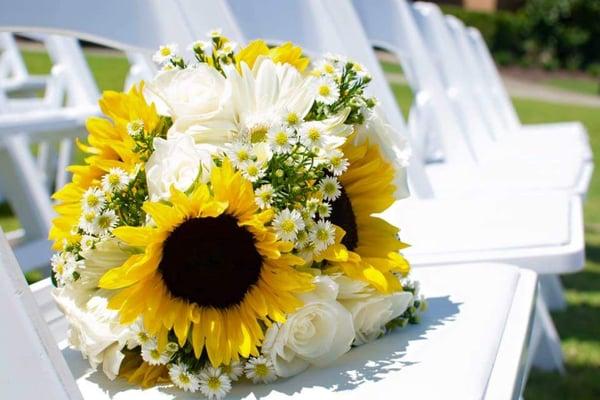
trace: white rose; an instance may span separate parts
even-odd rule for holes
[[[354,280],[345,276],[334,277],[340,288],[338,300],[352,315],[356,338],[354,344],[359,345],[373,341],[385,333],[385,325],[390,321],[398,317],[403,314],[412,302],[413,296],[410,292],[398,292],[391,294],[381,294],[363,282]]]
[[[145,95],[148,101],[155,103],[160,114],[172,116],[173,124],[167,136],[171,137],[183,134],[190,135],[199,143],[223,143],[228,139],[229,131],[233,129],[234,125],[231,101],[231,85],[217,70],[205,64],[200,64],[192,68],[178,69],[159,73],[153,81],[147,85]]]
[[[396,187],[395,197],[398,200],[409,196],[409,192],[406,167],[407,167],[412,153],[408,140],[402,136],[386,121],[382,112],[377,108],[367,112],[366,118],[364,124],[357,126],[354,144],[362,144],[368,139],[369,143],[378,145],[383,157],[389,162],[393,164],[396,170],[396,174],[394,183]]]
[[[107,309],[107,300],[99,296],[93,296],[87,301],[81,302],[81,298],[88,298],[74,289],[64,287],[54,289],[53,296],[59,307],[64,314],[69,323],[68,340],[70,345],[80,351],[94,369],[102,363],[103,371],[110,380],[114,379],[118,374],[124,355],[121,351],[130,335],[128,328],[118,322],[118,313]]]
[[[146,163],[146,173],[149,196],[152,201],[165,200],[170,199],[170,189],[172,185],[180,191],[186,191],[197,179],[204,184],[208,181],[212,164],[212,156],[218,149],[214,146],[206,144],[195,144],[192,137],[184,135],[169,139],[154,138],[154,151]]]
[[[292,376],[306,369],[309,365],[324,366],[334,361],[344,354],[349,351],[354,338],[354,332],[351,314],[336,301],[338,285],[328,277],[322,276],[315,279],[316,288],[314,292],[301,296],[305,306],[288,316],[285,324],[273,324],[267,331],[262,350],[272,361],[278,376],[287,377]]]

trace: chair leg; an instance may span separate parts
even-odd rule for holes
[[[530,350],[530,359],[534,367],[547,371],[558,371],[561,375],[566,373],[563,361],[560,339],[554,325],[547,307],[542,297],[538,295],[536,306],[534,325],[539,325],[539,338],[536,343],[532,343]]]
[[[564,310],[567,306],[566,300],[564,295],[564,291],[559,275],[540,275],[539,277],[541,293],[548,308],[550,311]]]

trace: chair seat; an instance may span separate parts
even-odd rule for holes
[[[561,122],[559,123],[529,124],[521,126],[521,134],[513,136],[511,140],[518,141],[524,143],[532,142],[533,143],[543,143],[545,148],[547,143],[551,143],[553,147],[555,142],[572,150],[568,151],[577,151],[583,156],[585,161],[593,161],[593,156],[589,140],[589,136],[584,126],[579,122]]]
[[[494,261],[511,262],[523,267],[531,268],[542,274],[575,272],[583,267],[583,224],[581,216],[581,200],[575,196],[571,197],[558,193],[535,193],[524,195],[510,194],[487,196],[480,195],[449,199],[415,200],[404,200],[396,203],[381,216],[401,228],[401,238],[411,246],[403,252],[417,265],[426,265],[455,262]]]
[[[492,391],[496,398],[509,398],[499,393],[519,392],[523,374],[520,361],[524,355],[535,293],[535,274],[510,265],[494,264],[474,264],[458,266],[417,268],[413,272],[414,278],[419,280],[429,303],[429,308],[418,325],[411,325],[371,343],[354,349],[332,365],[319,369],[311,369],[295,377],[269,385],[236,384],[232,393],[226,398],[313,399],[346,399],[387,398],[390,393],[397,392],[412,398],[435,398],[478,399],[487,397]],[[132,387],[122,380],[109,381],[101,372],[94,372],[77,351],[69,349],[62,343],[63,353],[85,399],[110,399],[171,399],[175,395],[180,399],[196,399],[198,394],[185,393],[167,388],[154,388],[143,391]],[[57,311],[47,306],[49,288],[47,283],[39,283],[31,286],[46,317],[52,321]],[[504,382],[496,388],[488,385],[490,380]]]
[[[427,164],[426,169],[427,173],[438,196],[444,197],[462,195],[474,195],[480,193],[504,193],[546,191],[564,191],[572,194],[583,195],[587,192],[590,176],[589,169],[591,165],[573,157],[566,157],[562,160],[539,160],[534,158],[528,159],[524,156],[513,156],[506,152],[497,152],[479,163],[476,167],[470,164],[460,165],[449,165],[445,163]]]

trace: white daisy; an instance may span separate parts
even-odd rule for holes
[[[130,179],[128,174],[121,168],[116,167],[110,169],[109,172],[102,177],[102,186],[105,191],[116,191],[123,190],[129,183]]]
[[[285,241],[293,242],[296,238],[298,231],[304,229],[304,222],[300,213],[296,210],[291,210],[285,209],[276,216],[273,221],[273,227],[275,231],[279,238]]]
[[[220,50],[225,54],[229,54],[234,52],[237,48],[238,47],[238,43],[233,41],[229,41],[225,43],[224,43]]]
[[[242,364],[238,361],[230,361],[232,362],[228,365],[223,365],[220,367],[222,372],[228,376],[231,381],[236,381],[240,378],[239,377],[243,375],[243,368]]]
[[[178,45],[173,43],[161,46],[160,46],[158,51],[154,53],[153,57],[153,61],[159,64],[161,64],[167,61],[176,55],[178,51]]]
[[[295,128],[299,127],[302,123],[303,119],[297,112],[288,110],[289,109],[285,108],[280,112],[280,120],[283,125],[289,128]]]
[[[94,227],[94,223],[96,219],[97,213],[93,211],[84,211],[80,217],[78,227],[86,233],[90,234],[94,234],[95,232]]]
[[[344,173],[347,169],[349,165],[348,160],[344,156],[343,152],[337,149],[333,149],[326,154],[326,158],[328,162],[329,166],[328,168],[335,176],[339,176]]]
[[[222,372],[220,368],[206,367],[199,375],[199,390],[210,400],[219,400],[225,397],[227,393],[231,390],[231,379],[226,374]]]
[[[311,242],[314,246],[316,251],[319,252],[324,250],[334,243],[335,239],[335,229],[333,225],[330,221],[319,220],[314,228],[311,233]]]
[[[78,264],[73,255],[69,253],[61,253],[59,254],[54,254],[51,259],[51,263],[52,269],[55,275],[55,278],[60,285],[64,285],[68,283],[73,281],[73,274]]]
[[[133,323],[129,327],[130,331],[130,335],[127,341],[127,346],[130,350],[138,346],[147,346],[152,345],[156,346],[156,339],[145,331],[141,319],[137,319],[139,320]]]
[[[88,188],[84,193],[82,197],[82,206],[84,211],[88,211],[99,212],[105,204],[106,199],[103,191],[97,188]]]
[[[323,202],[319,204],[317,210],[318,213],[320,218],[326,218],[330,216],[331,212],[331,207],[329,203]]]
[[[214,29],[213,29],[207,32],[207,36],[211,38],[221,37],[222,35],[222,29],[218,28]]]
[[[352,65],[352,70],[356,73],[358,77],[365,79],[371,79],[371,77],[367,69],[361,64],[357,62],[353,62]]]
[[[82,251],[84,252],[89,250],[93,248],[97,241],[97,238],[93,236],[89,235],[83,235],[80,240],[80,246]]]
[[[179,363],[169,365],[169,375],[173,383],[179,388],[185,391],[196,392],[199,387],[199,381],[198,377],[190,372],[186,364]]]
[[[127,125],[127,131],[130,136],[136,136],[144,132],[144,124],[143,120],[139,119],[135,119],[137,120],[130,121]]]
[[[188,46],[188,50],[195,52],[206,52],[211,46],[211,44],[207,41],[206,41],[199,40],[192,43]]]
[[[266,169],[263,164],[259,163],[258,161],[251,160],[242,164],[240,169],[241,169],[243,176],[251,182],[255,182],[259,180],[264,174]]]
[[[265,209],[270,207],[273,199],[274,190],[271,184],[264,184],[255,191],[256,201],[258,205],[261,209]]]
[[[321,180],[319,186],[319,190],[322,192],[324,199],[331,201],[336,200],[341,194],[341,187],[336,177],[326,177]]]
[[[97,235],[101,236],[111,231],[115,228],[118,223],[119,219],[114,210],[106,210],[104,213],[97,215],[94,221],[92,226],[93,232]]]
[[[310,198],[306,201],[306,205],[304,211],[306,212],[305,219],[314,217],[317,211],[319,205],[321,201],[317,198],[313,197],[314,198]]]
[[[247,378],[252,380],[254,384],[255,383],[269,383],[275,381],[277,378],[274,368],[271,361],[262,356],[257,357],[253,357],[249,358],[245,365],[244,370]]]
[[[337,72],[339,72],[337,67],[333,61],[323,59],[318,61],[315,65],[315,71],[318,73],[325,75],[333,75]]]
[[[272,125],[272,116],[259,114],[249,116],[245,118],[245,126],[242,130],[243,136],[248,142],[252,143],[256,143],[265,142],[267,139],[269,131]]]
[[[324,137],[325,133],[322,128],[322,124],[315,122],[308,122],[303,124],[300,128],[300,140],[303,145],[311,149],[315,147],[322,147],[324,141]]]
[[[339,99],[339,91],[338,87],[336,83],[331,77],[327,76],[323,76],[318,79],[316,85],[316,101],[320,102],[327,105],[331,105]]]
[[[235,167],[239,169],[244,163],[252,159],[252,148],[250,144],[239,141],[232,143],[228,152],[227,150],[227,154],[230,159]]]
[[[283,153],[289,153],[292,149],[294,142],[294,133],[293,129],[285,127],[284,125],[275,125],[270,128],[268,135],[269,141],[274,153],[282,154]]]
[[[141,353],[142,359],[150,365],[164,365],[168,363],[171,359],[172,353],[166,351],[159,351],[156,340],[152,339],[141,345]]]

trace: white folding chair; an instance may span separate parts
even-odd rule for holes
[[[475,194],[470,197],[461,197],[454,199],[411,199],[397,203],[385,216],[403,228],[403,239],[413,244],[407,252],[414,265],[425,265],[494,260],[506,260],[536,270],[541,273],[562,273],[578,271],[583,267],[583,233],[580,201],[576,198],[566,199],[558,194],[520,195],[485,197]],[[273,1],[255,2],[251,5],[240,0],[229,0],[230,4],[244,33],[248,36],[265,38],[273,42],[289,39],[298,43],[313,54],[326,51],[336,45],[335,51],[347,54],[366,65],[376,78],[382,73],[374,57],[365,54],[373,54],[351,5],[345,1],[315,2],[287,2],[283,4]],[[322,26],[337,28],[336,32],[325,35],[317,34]],[[553,211],[541,209],[542,205],[548,205],[547,200],[555,195]],[[395,114],[397,119],[402,119],[396,106],[385,110]],[[554,226],[551,235],[543,238],[539,235],[547,231],[550,224]],[[418,165],[421,161],[417,153],[413,158],[411,166]],[[348,48],[338,46],[343,37]],[[550,337],[554,329],[551,324],[547,328]],[[377,89],[389,92],[389,88],[384,85]],[[275,20],[282,21],[278,23],[266,23]],[[554,341],[554,348],[560,345]]]
[[[487,188],[494,185],[502,190],[564,190],[585,196],[589,184],[590,176],[589,163],[585,162],[579,151],[571,151],[539,143],[526,147],[512,146],[497,138],[509,130],[500,117],[491,97],[485,93],[485,83],[471,54],[465,50],[467,46],[464,36],[459,34],[462,29],[459,22],[453,19],[447,24],[438,8],[431,3],[416,3],[414,7],[416,21],[423,35],[425,45],[435,64],[445,86],[448,99],[452,102],[477,157],[480,176],[476,178],[474,186]],[[449,170],[442,165],[436,165],[431,168],[431,178],[446,190],[454,191],[460,186],[455,183],[464,174]],[[447,152],[454,149],[446,147]]]
[[[47,83],[47,76],[31,75],[27,68],[13,34],[8,32],[0,33],[0,91],[10,92],[17,91],[30,92],[44,89]]]
[[[522,125],[489,51],[480,32],[476,28],[467,28],[471,49],[478,60],[481,71],[488,83],[485,87],[494,100],[498,111],[503,120],[505,125],[509,127],[505,140],[517,144],[529,146],[530,141],[536,144],[549,142],[553,145],[562,145],[568,148],[576,147],[586,161],[593,161],[593,156],[589,142],[589,138],[584,126],[579,122],[572,122],[550,123],[534,125]]]

